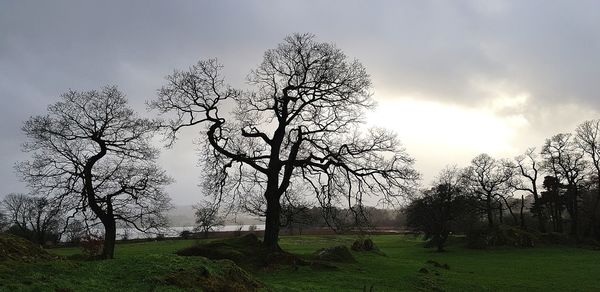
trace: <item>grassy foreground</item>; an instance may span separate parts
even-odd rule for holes
[[[362,291],[363,287],[373,287],[373,291],[432,291],[436,290],[461,291],[598,291],[600,287],[600,251],[562,247],[542,247],[530,249],[498,249],[489,251],[471,250],[452,246],[447,253],[438,253],[422,248],[422,241],[411,237],[389,236],[374,236],[374,241],[386,256],[369,253],[353,253],[359,263],[353,264],[336,264],[340,270],[316,270],[309,267],[285,267],[276,271],[254,273],[254,277],[266,284],[269,289],[277,291]],[[50,260],[31,263],[0,262],[0,291],[181,291],[181,289],[159,280],[169,273],[201,267],[218,270],[219,266],[206,259],[195,257],[182,257],[175,255],[175,251],[194,244],[193,240],[164,241],[117,245],[115,260],[97,261]],[[283,249],[301,255],[309,255],[319,248],[342,244],[350,245],[355,238],[350,236],[302,236],[298,237],[283,237],[281,243]],[[76,248],[53,249],[51,252],[65,256],[80,253]],[[449,264],[450,269],[438,268],[425,262],[429,260]],[[428,273],[418,272],[422,268],[426,268]]]

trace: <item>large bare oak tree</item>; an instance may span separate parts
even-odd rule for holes
[[[151,146],[150,139],[157,129],[157,124],[150,120],[138,117],[133,110],[129,108],[126,98],[116,87],[108,86],[99,91],[88,91],[84,92],[70,91],[62,95],[60,101],[48,107],[48,115],[31,117],[22,127],[29,140],[24,145],[24,150],[31,153],[32,159],[17,165],[17,170],[32,189],[32,193],[58,201],[69,209],[73,215],[80,214],[91,222],[100,221],[104,228],[103,258],[114,258],[117,222],[145,231],[165,224],[166,220],[162,212],[169,207],[169,199],[162,187],[172,181],[155,163],[159,151]]]
[[[187,126],[204,125],[204,133],[202,158],[205,168],[205,190],[230,203],[243,202],[246,196],[261,194],[266,200],[266,217],[264,243],[267,248],[277,250],[280,224],[281,198],[293,184],[308,186],[323,207],[328,208],[343,203],[350,208],[362,207],[364,197],[373,195],[386,202],[393,202],[411,190],[418,175],[412,168],[413,160],[406,153],[392,133],[380,129],[362,130],[365,110],[373,108],[370,78],[362,64],[356,60],[351,60],[333,44],[317,42],[311,34],[294,34],[287,37],[277,48],[266,51],[262,63],[247,76],[251,90],[236,90],[227,85],[222,76],[222,66],[214,59],[199,62],[188,70],[175,72],[167,77],[167,82],[158,92],[158,98],[150,102],[150,107],[172,117],[168,125],[170,138],[174,139],[179,130]]]

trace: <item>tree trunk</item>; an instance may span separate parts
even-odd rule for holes
[[[265,196],[267,200],[267,205],[265,227],[264,237],[263,241],[263,245],[267,248],[274,251],[279,251],[280,249],[278,242],[279,233],[280,225],[280,218],[281,208],[278,196],[273,193],[266,193]]]
[[[524,201],[524,197],[525,196],[521,195],[521,199],[520,214],[520,223],[521,229],[526,229],[525,219],[524,214],[524,205],[525,205]]]
[[[546,221],[544,217],[543,211],[541,207],[537,207],[538,209],[536,211],[538,218],[537,223],[538,221],[538,228],[542,233],[546,233]]]
[[[104,259],[113,259],[114,255],[116,239],[116,223],[114,218],[105,217],[102,221],[105,231],[103,248],[101,258]]]
[[[443,252],[445,251],[444,247],[445,243],[447,240],[448,236],[447,232],[443,232],[443,233],[436,236],[438,237],[437,240],[436,244],[437,246],[437,252]]]
[[[594,235],[595,224],[596,220],[595,221],[597,211],[600,201],[600,186],[596,192],[596,196],[590,214],[589,223],[586,229],[586,235],[589,236],[593,237]]]
[[[578,214],[577,191],[576,186],[571,186],[567,191],[567,211],[569,214],[571,220],[570,223],[570,228],[569,232],[571,236],[578,237]]]
[[[510,205],[507,199],[503,196],[502,197],[501,197],[503,200],[504,201],[508,211],[512,218],[513,218],[514,224],[516,227],[519,223],[519,221],[517,217],[514,213],[511,206]],[[522,207],[521,209],[521,216],[522,214]],[[502,208],[501,209],[502,211]]]
[[[494,226],[493,219],[493,212],[491,204],[491,196],[488,195],[486,202],[486,207],[488,223],[488,227],[491,228]]]
[[[104,226],[105,230],[104,242],[102,254],[102,259],[113,259],[114,255],[116,240],[116,221],[113,215],[113,210],[111,198],[107,196],[107,208],[106,215],[100,218]]]

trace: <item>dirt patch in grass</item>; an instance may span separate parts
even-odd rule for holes
[[[58,258],[50,254],[39,246],[27,240],[13,235],[0,233],[0,261],[8,260],[23,261],[27,262],[42,259],[53,259]]]

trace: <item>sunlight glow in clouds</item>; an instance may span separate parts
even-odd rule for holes
[[[528,124],[527,120],[522,115],[499,116],[489,109],[475,109],[446,104],[439,102],[409,98],[400,98],[393,100],[386,100],[380,101],[378,107],[369,117],[369,124],[394,129],[406,141],[412,141],[416,144],[428,144],[438,147],[462,148],[471,152],[488,152],[492,154],[500,153],[513,152],[512,140],[516,135],[518,129]],[[498,103],[512,102],[512,100],[499,100]]]
[[[418,170],[431,169],[441,169],[448,164],[466,165],[475,155],[484,152],[494,156],[511,157],[523,151],[515,148],[515,142],[518,138],[519,131],[528,126],[528,122],[522,114],[516,114],[500,115],[495,111],[512,107],[526,101],[527,95],[518,95],[513,97],[503,96],[491,101],[489,106],[474,108],[466,107],[411,97],[403,97],[392,99],[379,99],[378,108],[368,116],[368,122],[370,126],[382,127],[395,131],[411,155],[416,158],[416,166]],[[437,173],[423,173],[425,182]]]

